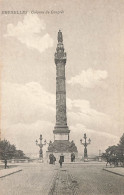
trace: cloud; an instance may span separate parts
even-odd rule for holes
[[[24,85],[20,84],[5,82],[7,83],[2,83],[2,119],[1,117],[2,125],[2,136],[14,143],[15,143],[18,148],[23,149],[27,153],[34,153],[38,151],[38,147],[35,146],[34,141],[38,138],[40,134],[43,134],[44,139],[53,140],[53,131],[55,123],[56,107],[55,102],[56,98],[55,95],[48,92],[38,83],[34,82],[31,82]],[[91,153],[96,151],[98,145],[103,149],[109,145],[106,144],[114,144],[117,139],[116,135],[117,129],[116,121],[115,121],[109,116],[92,108],[88,100],[78,99],[74,100],[67,98],[67,113],[68,125],[71,131],[70,137],[76,142],[79,152],[83,149],[79,141],[85,131],[92,140],[92,144]]]
[[[7,127],[4,130],[3,128],[4,137],[8,140],[13,144],[15,144],[18,149],[22,149],[28,156],[37,156],[38,152],[39,154],[39,149],[36,145],[35,141],[36,139],[39,141],[40,134],[42,134],[43,138],[43,143],[46,138],[47,143],[48,142],[53,139],[53,132],[52,132],[54,124],[48,121],[46,121],[41,118],[41,120],[36,121],[32,123],[28,124],[21,123],[13,124],[12,125]],[[44,153],[47,149],[48,145],[47,145],[43,147],[44,151]]]
[[[48,33],[44,33],[44,31],[46,28],[45,22],[42,19],[41,21],[37,15],[28,14],[24,16],[24,20],[22,22],[20,21],[18,22],[16,26],[15,26],[12,24],[8,24],[7,27],[7,34],[4,35],[4,37],[14,37],[21,42],[21,43],[26,44],[27,47],[30,48],[36,49],[41,53],[47,49],[53,46],[53,40]]]
[[[82,87],[87,88],[94,88],[96,86],[100,86],[101,88],[104,83],[103,81],[107,78],[108,74],[107,75],[107,71],[103,70],[105,71],[99,70],[94,70],[90,68],[91,69],[87,69],[86,71],[83,70],[80,74],[73,77],[68,81],[67,82],[67,83],[72,85],[76,84],[80,84]]]
[[[36,82],[31,82],[24,85],[20,84],[12,83],[7,82],[9,83],[3,83],[2,86],[2,115],[3,119],[8,120],[9,125],[10,124],[21,123],[32,123],[42,119],[43,120],[55,121],[56,107],[55,102],[56,98],[55,95],[48,92],[38,83]],[[92,108],[89,101],[87,100],[80,99],[72,100],[68,98],[67,99],[67,110],[68,120],[70,124],[81,123],[88,127],[89,128],[94,127],[94,129],[99,129],[99,126],[101,129],[104,123],[105,123],[109,126],[109,122],[111,125],[111,118],[107,115]],[[109,127],[105,129],[107,131]]]
[[[22,123],[32,123],[42,119],[43,120],[47,120],[48,118],[52,121],[54,120],[53,116],[55,115],[55,95],[52,94],[45,91],[39,83],[33,82],[28,83],[24,85],[18,84],[12,84],[8,82],[9,83],[3,83],[2,86],[2,114],[3,120],[7,120],[9,124]],[[51,115],[49,115],[49,112],[51,112]]]
[[[39,151],[39,149],[35,144],[35,140],[38,139],[39,135],[42,134],[44,139],[47,139],[48,143],[53,137],[53,130],[55,123],[55,95],[45,91],[39,83],[33,82],[28,83],[24,85],[20,84],[5,82],[6,83],[2,83],[2,115],[1,119],[2,133],[2,137],[7,139],[12,143],[16,145],[18,149],[22,149],[26,153],[33,153],[31,154],[35,156],[35,152],[37,155]],[[45,150],[47,149],[45,146]]]
[[[107,133],[111,131],[111,129],[113,129],[113,133],[115,133],[118,127],[118,125],[116,121],[111,118],[112,117],[104,113],[98,111],[92,108],[89,101],[81,99],[71,100],[72,99],[67,99],[67,103],[68,109],[67,113],[68,115],[68,120],[70,124],[75,126],[75,124],[81,124],[85,126],[86,128],[91,129],[98,130],[96,131],[100,132],[102,131]]]

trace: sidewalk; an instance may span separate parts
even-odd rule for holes
[[[22,168],[18,167],[12,167],[14,168],[1,169],[0,172],[0,178],[2,178],[9,175],[22,171]]]
[[[57,174],[59,167],[59,165],[56,166],[43,163],[38,163],[32,164],[28,163],[27,165],[22,167],[22,166],[17,167],[18,169],[18,170],[14,168],[13,169],[13,174],[15,169],[15,171],[19,171],[21,167],[23,170],[16,174],[11,175],[10,177],[5,177],[7,178],[0,179],[0,194],[5,195],[16,195],[16,194],[20,195],[24,194],[23,195],[31,194],[30,195],[38,194],[36,195],[48,195],[52,188],[56,180]],[[5,170],[5,169],[2,171],[7,171],[10,169]]]
[[[105,167],[107,168],[103,168],[103,170],[110,172],[117,175],[124,176],[124,167]]]

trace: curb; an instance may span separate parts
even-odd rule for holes
[[[123,175],[119,173],[114,172],[103,168],[103,170],[117,175],[122,176],[124,177],[124,175]]]
[[[15,171],[11,173],[1,176],[0,177],[1,178],[11,175],[18,172],[22,171],[22,169]]]
[[[101,162],[97,161],[85,161],[81,160],[83,161],[78,161],[72,162],[68,161],[70,162],[63,162],[63,164],[83,164],[87,163],[98,164],[106,164],[106,162],[104,161],[99,161]]]

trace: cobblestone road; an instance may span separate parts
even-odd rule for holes
[[[4,178],[0,179],[0,191],[2,195],[29,195],[27,194],[34,195],[89,195],[124,195],[124,177],[117,175],[113,174],[103,170],[103,165],[87,164],[64,164],[62,169],[59,168],[59,165],[55,165],[34,164],[30,164],[24,167],[23,166],[23,171]]]
[[[57,171],[57,169],[52,165],[44,164],[40,163],[32,164],[27,164],[22,166],[22,171],[6,177],[0,179],[0,194],[3,195],[48,195],[50,189],[50,185],[52,184],[54,176],[56,175]]]
[[[79,192],[78,190],[78,195],[124,195],[124,177],[122,176],[116,175],[112,173],[107,172],[103,170],[102,171],[103,165],[70,165],[72,166],[66,165],[66,169],[76,178],[74,179],[78,182]]]

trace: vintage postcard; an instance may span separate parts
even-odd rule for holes
[[[124,83],[124,0],[28,0],[0,0],[0,41],[1,45],[0,50],[0,97],[0,194],[5,195],[109,195],[124,195]]]

